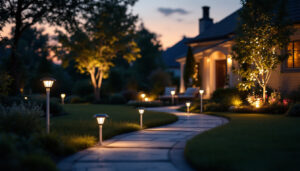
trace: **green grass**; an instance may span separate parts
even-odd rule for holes
[[[186,146],[185,153],[187,159],[196,169],[201,170],[257,170],[299,170],[300,154],[300,118],[291,117],[287,117],[283,115],[246,114],[213,113],[222,116],[229,117],[231,121],[228,124],[200,134],[189,141]]]
[[[80,104],[64,104],[64,109],[68,114],[63,116],[55,117],[51,118],[51,132],[56,135],[62,138],[69,147],[67,148],[72,148],[74,152],[93,145],[98,141],[98,131],[99,129],[96,120],[92,115],[99,113],[105,113],[109,115],[109,117],[105,122],[103,126],[103,139],[107,139],[112,137],[116,135],[132,131],[136,131],[140,129],[139,122],[139,113],[135,108],[126,106],[108,105]],[[166,113],[158,112],[145,111],[144,115],[144,128],[158,126],[171,123],[176,121],[177,117],[175,115]]]

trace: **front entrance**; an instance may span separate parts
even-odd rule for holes
[[[216,69],[216,73],[215,71],[216,75],[215,77],[216,79],[216,89],[220,88],[224,88],[226,81],[226,60],[217,60],[215,61]]]

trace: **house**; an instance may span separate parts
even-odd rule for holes
[[[187,42],[187,45],[192,47],[196,63],[200,66],[199,68],[202,78],[201,89],[205,90],[204,98],[210,98],[212,93],[218,88],[233,87],[238,83],[238,76],[232,72],[232,66],[237,66],[237,62],[231,59],[231,49],[234,43],[234,34],[238,24],[238,10],[216,23],[209,17],[209,7],[205,6],[203,9],[203,17],[199,21],[200,34]],[[287,5],[288,9],[288,14],[293,23],[293,27],[297,30],[291,37],[291,41],[287,49],[292,52],[287,60],[278,66],[276,70],[272,72],[268,86],[283,92],[290,91],[296,89],[300,86],[300,0],[289,0]],[[180,64],[181,73],[180,82],[180,92],[185,92],[183,73],[186,57],[182,55],[175,60]]]

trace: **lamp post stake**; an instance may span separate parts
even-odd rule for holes
[[[46,129],[48,135],[50,132],[50,88],[46,88],[47,99],[46,102],[46,124],[47,128]]]
[[[102,125],[99,125],[99,145],[102,145]]]

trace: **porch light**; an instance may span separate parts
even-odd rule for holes
[[[149,100],[149,98],[147,97],[145,97],[145,101],[148,102]]]

